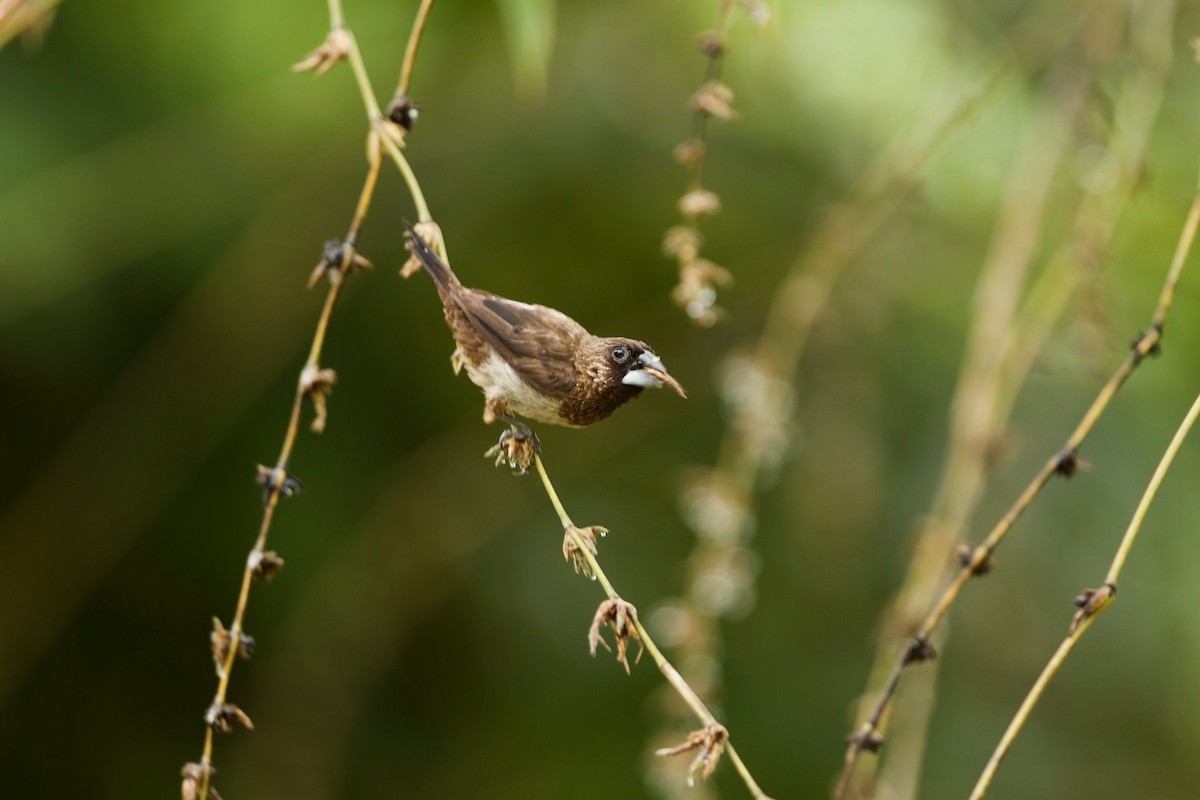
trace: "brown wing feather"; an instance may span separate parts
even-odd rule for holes
[[[578,343],[589,335],[581,325],[560,312],[546,307],[521,303],[476,290],[456,293],[458,304],[475,329],[499,355],[507,361],[528,384],[545,394],[560,397],[570,392],[576,381],[574,355]]]

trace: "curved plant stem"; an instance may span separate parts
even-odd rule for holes
[[[588,572],[596,578],[603,588],[609,600],[618,601],[622,600],[605,573],[588,543],[584,539],[566,511],[548,475],[540,456],[535,456],[535,465],[544,488],[563,526],[565,534],[569,537],[587,564]],[[706,727],[720,724],[697,694],[662,653],[645,628],[635,610],[631,617],[639,639],[668,682]],[[727,738],[723,749],[755,800],[770,800],[757,783],[731,743]]]
[[[233,619],[228,631],[229,643],[224,650],[223,662],[218,665],[219,680],[211,708],[225,704],[235,661],[244,641],[244,619],[256,566],[263,555],[276,509],[287,488],[288,466],[298,433],[305,398],[311,394],[312,388],[309,376],[317,369],[333,310],[352,265],[355,253],[353,246],[372,200],[381,164],[377,157],[371,163],[347,236],[342,263],[328,271],[330,285],[315,330],[308,356],[299,378],[279,456],[266,486],[263,515],[253,549],[246,563]],[[205,741],[200,764],[199,799],[206,800],[210,790],[215,729],[210,723],[206,729]]]
[[[381,135],[380,139],[385,149],[399,170],[410,192],[417,211],[418,221],[426,222],[432,219],[422,191],[414,172],[395,141],[389,135]],[[376,125],[393,125],[389,122],[380,121]]]
[[[400,171],[416,207],[418,219],[423,222],[432,219],[419,183],[411,167],[401,151],[398,141],[403,141],[403,129],[383,116],[367,72],[356,40],[349,28],[345,26],[341,0],[329,0],[331,29],[344,32],[347,40],[347,59],[350,65],[372,128],[381,144]],[[410,54],[415,58],[416,44],[420,37],[420,31],[414,29],[409,41]],[[417,24],[424,28],[425,15],[418,13]],[[406,67],[411,74],[411,65]]]
[[[1162,457],[1141,499],[1118,548],[1105,579],[1103,589],[1087,590],[1081,597],[1083,604],[1072,624],[1070,632],[1050,659],[1009,725],[970,795],[970,800],[981,800],[987,792],[1001,763],[1052,679],[1057,673],[1075,645],[1103,610],[1115,599],[1117,583],[1132,547],[1141,529],[1147,512],[1157,493],[1162,482],[1183,442],[1200,414],[1200,396],[1197,396]],[[1089,600],[1099,595],[1099,601]]]
[[[1072,150],[1079,118],[1085,109],[1093,73],[1075,59],[1064,59],[1053,68],[1047,82],[1053,89],[1024,137],[1024,147],[1014,164],[974,292],[973,310],[958,379],[949,407],[948,437],[941,474],[926,515],[921,520],[904,581],[882,617],[877,651],[868,685],[872,687],[891,669],[896,643],[909,633],[936,597],[950,567],[946,557],[963,538],[969,522],[981,499],[994,457],[994,444],[1006,426],[1011,405],[1002,405],[1008,364],[1016,358],[1018,337],[1031,322],[1058,317],[1066,303],[1046,307],[1040,316],[1022,315],[1022,288],[1034,263],[1061,160]],[[936,661],[914,676],[900,726],[894,726],[888,741],[888,757],[877,778],[864,769],[866,782],[876,780],[898,796],[916,795],[929,716],[936,696]]]
[[[926,122],[917,129],[895,139],[864,172],[845,197],[823,215],[772,296],[763,329],[745,362],[757,384],[791,386],[812,332],[825,311],[838,279],[910,195],[943,145],[1002,86],[1009,69],[996,70],[964,92],[937,97],[919,118]],[[790,397],[784,403],[731,403],[733,416],[722,437],[714,464],[690,485],[720,497],[721,502],[736,510],[740,520],[732,537],[703,530],[703,522],[691,522],[697,538],[688,560],[686,586],[671,603],[688,614],[690,634],[677,646],[676,655],[684,664],[695,655],[718,659],[720,613],[699,607],[693,599],[703,566],[749,546],[757,490],[763,474],[772,468],[772,449],[791,435],[788,428],[794,413]],[[690,519],[712,519],[712,515],[686,514]]]
[[[348,38],[348,47],[346,55],[353,74],[369,119],[374,122],[383,118],[382,113],[365,67],[356,39],[351,31],[342,24],[332,23],[333,30],[342,30]],[[340,14],[340,0],[331,0],[330,7],[337,6]]]
[[[313,376],[319,373],[319,361],[334,308],[348,273],[361,262],[354,247],[374,196],[382,164],[381,146],[397,165],[414,200],[420,221],[431,219],[419,182],[397,144],[404,139],[399,127],[383,118],[355,38],[346,26],[341,0],[328,0],[331,31],[340,34],[346,48],[345,52],[365,107],[371,129],[368,139],[368,170],[343,247],[340,263],[326,264],[329,288],[317,322],[306,362],[302,368],[279,456],[274,469],[260,469],[260,478],[264,484],[264,510],[255,544],[246,563],[233,619],[224,646],[214,649],[219,681],[210,710],[225,708],[233,666],[246,640],[243,626],[252,583],[256,578],[279,500],[294,490],[288,475],[288,466],[297,437],[305,398],[312,396],[316,402],[319,390],[314,387]],[[194,768],[190,774],[195,781],[199,800],[207,800],[210,794],[215,727],[210,718],[200,762],[184,769]],[[431,2],[423,4],[409,41],[402,81],[410,79],[416,48]],[[318,405],[319,415],[323,421],[323,405]]]
[[[834,796],[840,798],[845,794],[857,760],[874,738],[877,742],[880,724],[898,686],[905,667],[922,659],[914,656],[917,651],[929,646],[930,637],[973,576],[979,574],[1019,518],[1054,474],[1070,474],[1075,469],[1078,451],[1122,385],[1147,356],[1158,354],[1165,321],[1173,303],[1177,284],[1200,224],[1200,187],[1198,185],[1149,327],[1138,336],[1129,355],[1103,386],[1062,448],[1048,459],[981,544],[975,547],[948,587],[943,591],[913,637],[898,657],[870,714],[850,738],[843,767]]]
[[[427,21],[428,16],[434,0],[422,0],[417,13],[406,48],[395,96],[398,98],[407,96],[418,46]]]

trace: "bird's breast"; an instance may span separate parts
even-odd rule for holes
[[[466,368],[470,379],[483,390],[489,404],[508,409],[508,413],[544,423],[571,426],[571,423],[561,417],[559,411],[561,400],[545,394],[530,386],[510,364],[488,347],[485,358],[477,364],[467,361]]]

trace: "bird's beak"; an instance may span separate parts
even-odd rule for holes
[[[686,392],[676,379],[669,374],[660,359],[651,352],[647,351],[640,355],[636,364],[631,367],[622,380],[624,384],[646,388],[661,388],[664,384],[671,387],[682,397],[686,398]]]

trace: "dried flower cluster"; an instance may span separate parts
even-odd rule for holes
[[[972,575],[979,576],[987,575],[995,569],[996,565],[994,558],[990,555],[985,556],[982,560],[975,564],[976,553],[975,549],[968,544],[964,543],[959,545],[956,551],[957,558],[960,566],[965,567],[972,566]]]
[[[340,26],[330,31],[326,38],[320,46],[311,52],[301,61],[292,66],[292,71],[297,73],[315,70],[318,76],[326,74],[330,70],[338,63],[349,56],[351,49],[354,45],[352,36],[346,28]]]
[[[581,573],[590,578],[595,578],[589,562],[576,542],[576,538],[570,534],[575,533],[592,556],[598,555],[597,540],[606,536],[609,530],[601,526],[588,526],[583,528],[573,527],[564,534],[562,550],[564,559],[572,562],[576,573]]]
[[[256,547],[248,558],[248,567],[253,577],[257,580],[271,580],[277,575],[284,565],[284,561],[276,551],[264,551]]]
[[[220,800],[220,796],[211,784],[213,732],[229,733],[238,725],[253,729],[251,718],[239,706],[225,701],[233,663],[238,658],[248,659],[253,653],[255,640],[242,630],[242,621],[252,581],[272,580],[285,563],[276,551],[264,549],[275,507],[281,499],[288,498],[303,490],[303,483],[288,470],[288,465],[304,399],[311,400],[315,412],[310,428],[317,433],[324,431],[328,417],[327,398],[337,380],[336,371],[319,367],[317,362],[331,313],[345,279],[350,273],[373,266],[355,247],[358,230],[373,190],[379,162],[376,158],[372,163],[358,212],[345,239],[326,242],[320,258],[308,281],[310,289],[324,278],[329,278],[329,292],[318,323],[310,356],[298,379],[295,401],[279,459],[275,467],[257,465],[256,482],[261,489],[264,515],[258,538],[246,561],[244,578],[236,614],[229,628],[214,616],[210,638],[211,652],[218,678],[217,692],[205,714],[207,728],[204,751],[200,761],[185,764],[182,771],[181,796],[183,800],[204,800],[210,797]],[[343,59],[350,57],[356,46],[352,35],[344,27],[335,26],[322,45],[293,69],[297,71],[315,70],[321,75]],[[368,150],[382,147],[377,124],[369,136]]]
[[[230,631],[226,629],[218,617],[212,618],[213,630],[210,636],[212,654],[218,677],[224,675],[225,665],[229,660],[230,650],[233,646],[234,636]],[[255,643],[254,638],[243,632],[236,637],[237,656],[243,659],[249,659],[253,653]]]
[[[249,729],[253,729],[254,725],[247,714],[239,707],[233,704],[214,702],[205,713],[205,722],[214,729],[224,733],[232,732],[235,722]]]
[[[484,453],[484,457],[493,458],[496,466],[507,466],[518,476],[525,475],[533,464],[535,457],[540,450],[540,446],[535,435],[510,428],[502,433],[497,443]],[[457,350],[451,360],[456,372],[459,370]]]
[[[182,781],[181,786],[181,800],[197,800],[201,795],[201,786],[207,784],[206,795],[216,800],[222,800],[221,795],[211,784],[211,776],[216,771],[213,767],[194,762],[187,762],[181,770]]]
[[[708,121],[714,119],[725,123],[737,119],[733,90],[719,79],[722,60],[727,46],[727,32],[730,14],[735,6],[743,8],[753,24],[764,25],[770,18],[769,8],[760,0],[722,0],[717,25],[713,30],[700,34],[696,40],[698,50],[708,61],[705,81],[690,98],[689,107],[692,114],[692,132],[674,150],[674,157],[689,173],[688,189],[677,203],[683,223],[669,229],[664,236],[663,251],[666,256],[675,260],[678,267],[678,281],[672,292],[672,298],[698,324],[709,327],[719,320],[722,311],[716,304],[718,289],[728,287],[733,278],[726,269],[701,256],[703,237],[699,229],[701,219],[719,213],[721,205],[719,196],[704,186],[704,172],[706,164]]]
[[[601,645],[611,652],[611,648],[601,635],[601,628],[607,626],[612,630],[615,646],[615,658],[624,666],[626,673],[630,674],[630,667],[627,657],[628,646],[631,641],[637,644],[639,649],[635,661],[639,661],[644,650],[640,635],[636,625],[637,611],[633,604],[618,598],[605,600],[601,602],[593,619],[588,635],[589,646],[592,657],[597,653],[597,647]]]
[[[414,101],[406,95],[399,95],[393,99],[388,108],[388,119],[400,127],[406,132],[411,132],[418,118],[420,109],[420,103]]]
[[[313,363],[305,367],[300,378],[300,389],[302,396],[310,398],[314,406],[315,415],[311,425],[311,431],[318,433],[323,432],[327,421],[327,414],[326,397],[332,390],[337,378],[335,370],[329,369],[322,369]]]
[[[291,497],[303,491],[303,482],[282,467],[272,468],[259,464],[256,468],[256,482],[262,490],[264,507],[268,504],[272,496],[277,494],[282,497]]]
[[[310,289],[316,285],[322,277],[328,277],[331,282],[340,280],[345,274],[362,269],[371,269],[374,265],[356,249],[352,242],[340,240],[330,240],[325,242],[321,257],[311,274],[308,283]]]
[[[1116,585],[1112,583],[1106,583],[1098,589],[1085,588],[1075,599],[1074,603],[1078,609],[1072,620],[1070,630],[1073,634],[1085,620],[1098,614],[1107,608],[1112,602],[1116,595]]]
[[[728,729],[717,723],[712,723],[704,728],[691,732],[683,743],[672,747],[661,748],[655,751],[657,756],[671,756],[694,750],[698,751],[688,769],[688,785],[693,787],[698,774],[702,780],[707,780],[714,771],[725,748],[728,737]]]
[[[721,393],[726,405],[731,429],[737,437],[742,458],[756,465],[759,472],[770,475],[780,468],[788,454],[796,433],[794,420],[795,390],[789,381],[770,360],[766,358],[734,355],[723,363],[719,375]]]

